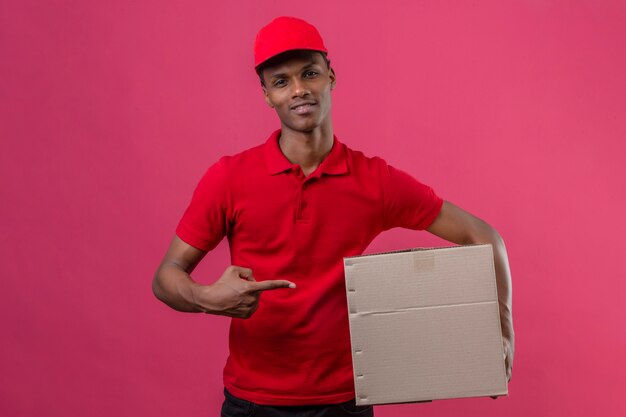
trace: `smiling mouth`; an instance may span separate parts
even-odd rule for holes
[[[298,105],[294,106],[291,110],[295,112],[297,114],[306,114],[312,111],[312,107],[316,105],[313,103],[305,103]]]

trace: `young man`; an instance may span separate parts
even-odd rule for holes
[[[432,189],[378,158],[370,158],[343,145],[334,134],[331,113],[331,93],[337,81],[321,36],[313,26],[297,18],[279,17],[260,30],[255,41],[255,68],[259,75],[267,104],[275,110],[282,126],[261,145],[229,157],[223,157],[207,170],[176,230],[176,235],[154,277],[153,290],[158,298],[176,310],[232,316],[229,341],[230,353],[224,370],[225,398],[221,416],[280,416],[313,415],[320,416],[373,415],[373,408],[355,406],[347,308],[343,270],[343,257],[361,254],[378,234],[396,226],[426,231],[458,244],[489,243],[493,245],[508,377],[511,371],[514,340],[511,311],[511,282],[505,247],[497,231],[479,219],[437,196]],[[213,285],[198,285],[190,276],[197,263],[227,235],[232,263]]]

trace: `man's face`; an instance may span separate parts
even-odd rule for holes
[[[312,132],[315,128],[331,122],[330,114],[331,106],[331,90],[335,84],[335,75],[333,70],[328,68],[323,56],[319,53],[310,51],[303,52],[285,59],[274,65],[264,68],[262,74],[265,84],[263,89],[266,101],[277,113],[283,128],[301,132]]]

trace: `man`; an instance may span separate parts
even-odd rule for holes
[[[331,93],[337,81],[320,34],[311,24],[297,18],[279,17],[260,30],[255,41],[255,64],[267,104],[275,110],[282,125],[264,144],[220,160],[207,170],[176,230],[176,235],[154,277],[153,290],[158,298],[176,310],[232,316],[229,340],[230,352],[224,371],[225,397],[221,416],[279,416],[312,415],[318,416],[373,415],[372,406],[356,407],[355,402],[342,257],[361,254],[378,233],[396,227],[423,229],[457,244],[489,243],[493,245],[508,377],[511,371],[514,339],[511,312],[511,285],[506,249],[497,231],[479,219],[437,196],[432,189],[378,158],[369,158],[341,143],[334,134],[331,113]],[[232,263],[213,285],[198,285],[190,276],[197,263],[227,235]]]

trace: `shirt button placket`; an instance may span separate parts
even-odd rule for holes
[[[309,182],[311,182],[306,180],[302,183],[299,195],[299,201],[297,209],[297,220],[308,220],[310,217],[310,208],[309,195],[310,191],[308,189],[310,185]]]

